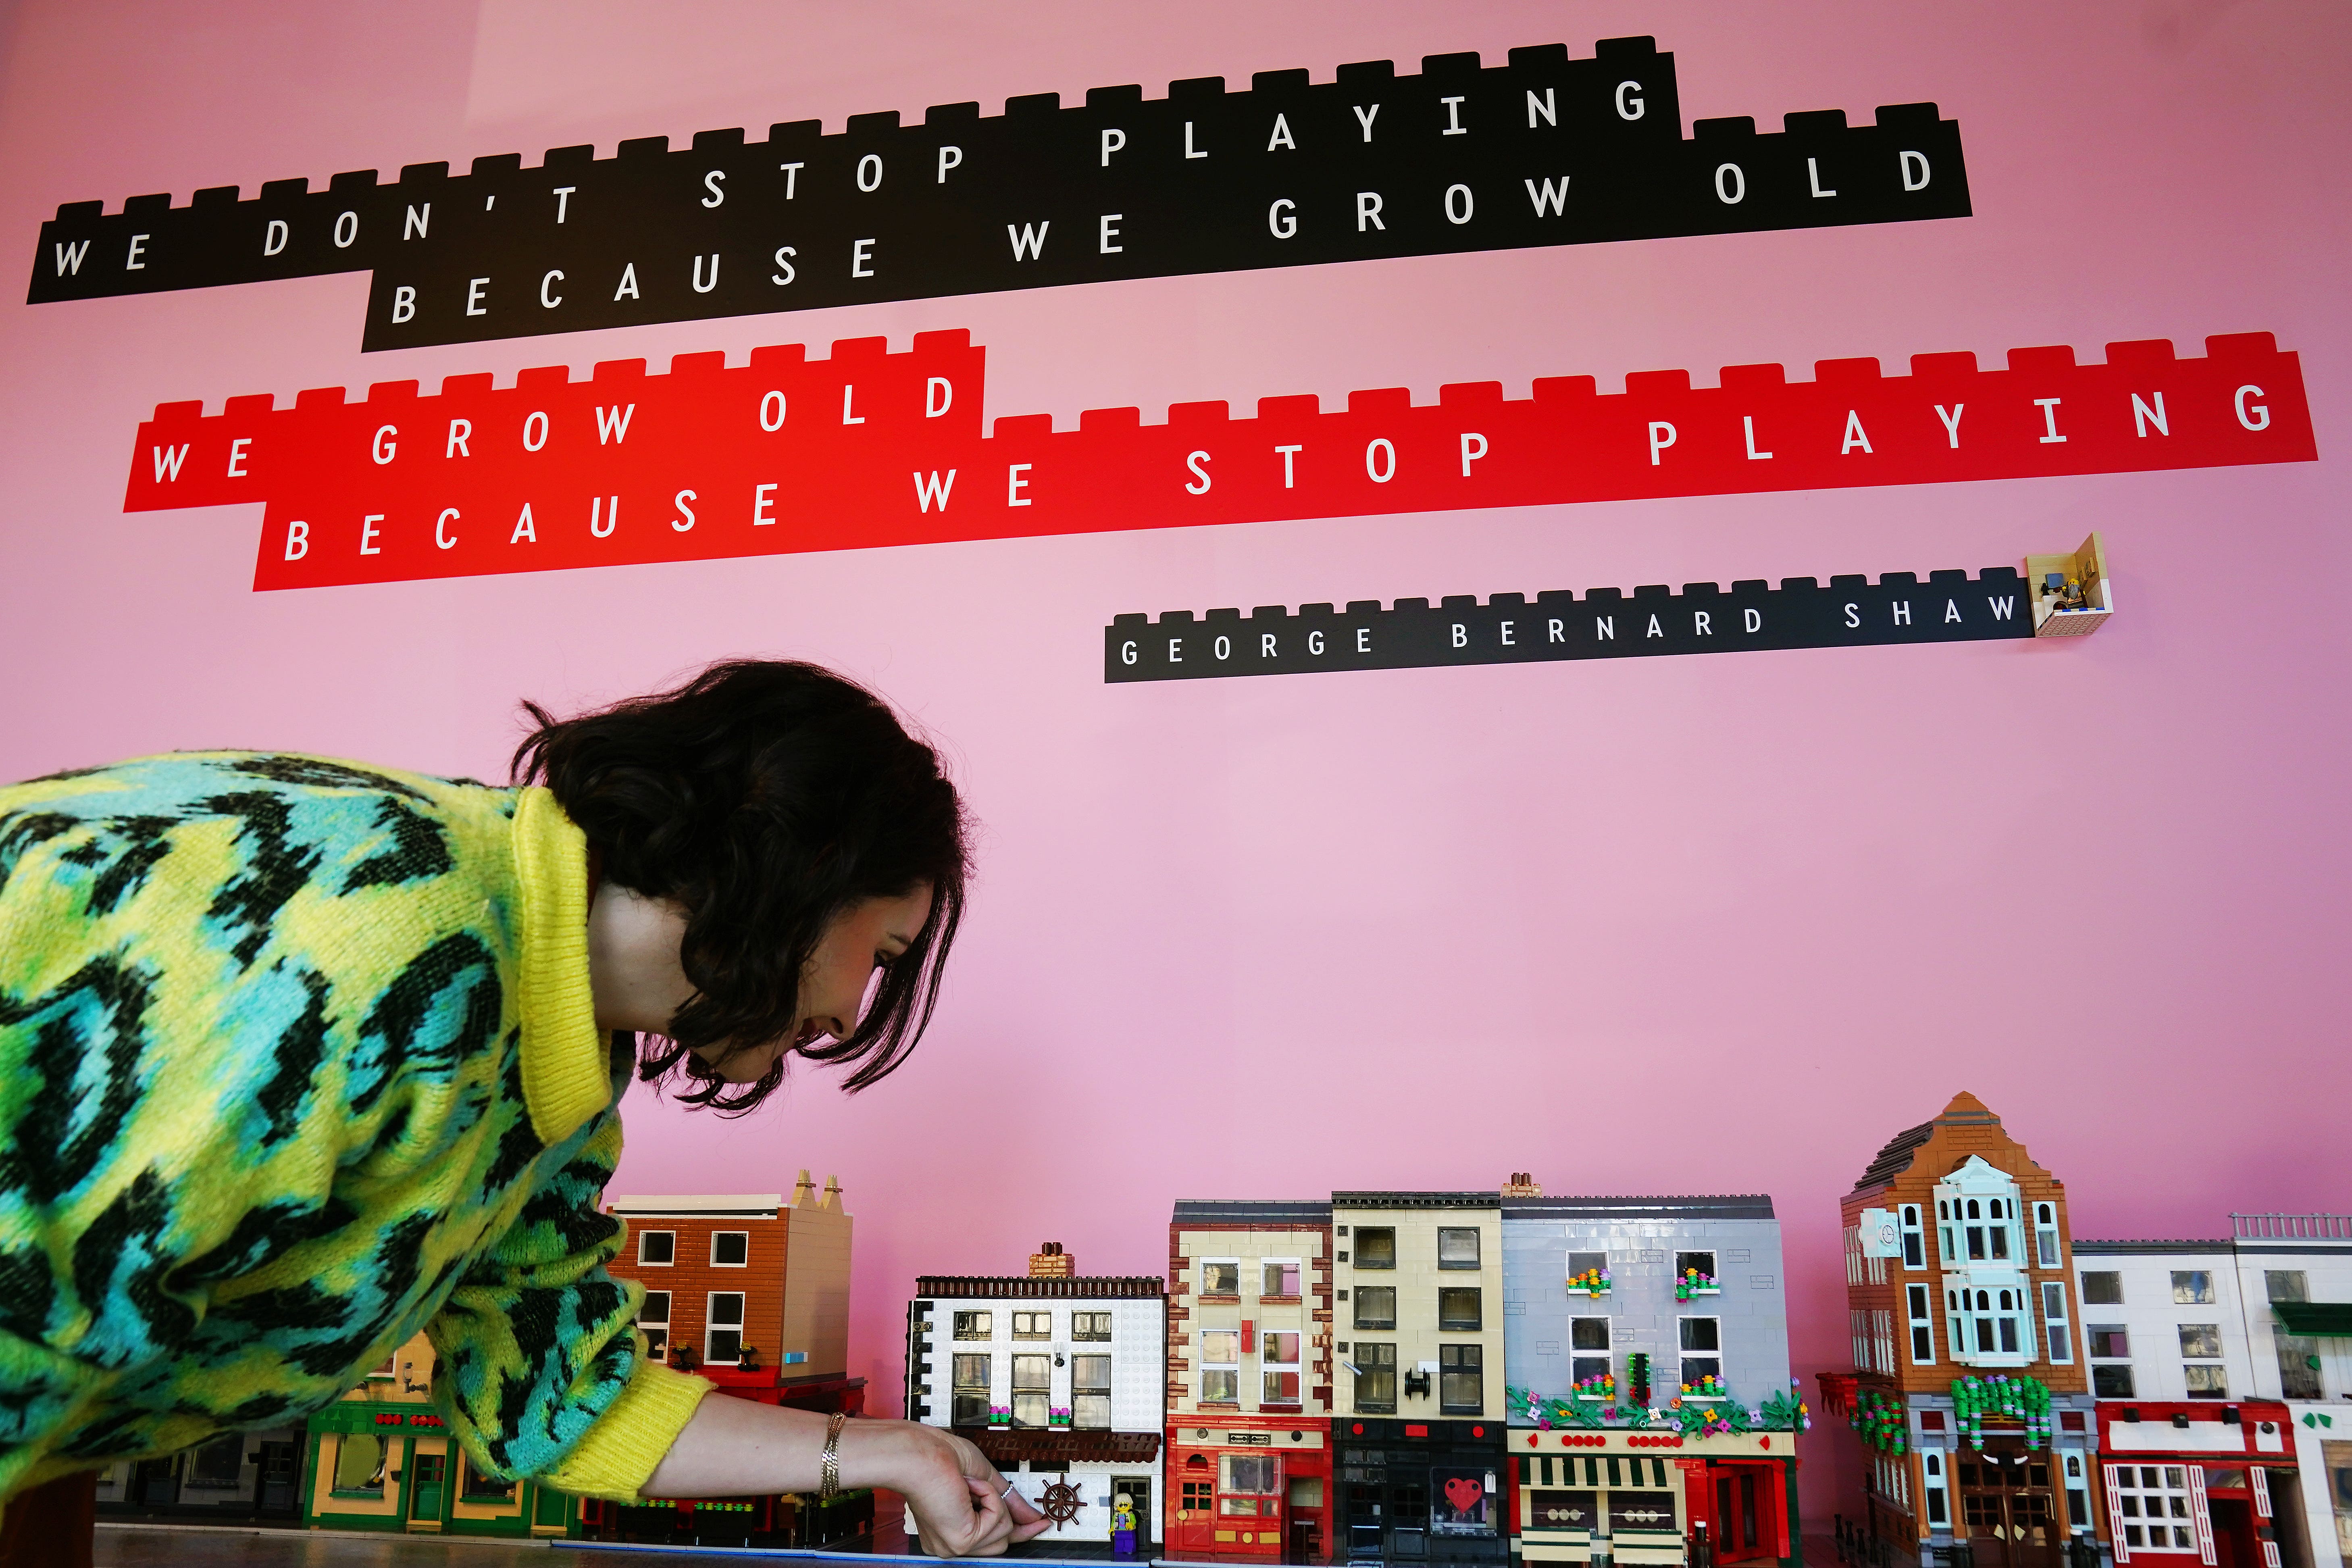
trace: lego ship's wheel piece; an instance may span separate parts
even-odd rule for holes
[[[1038,1510],[1054,1522],[1056,1529],[1074,1519],[1082,1507],[1081,1495],[1076,1487],[1066,1482],[1056,1481],[1045,1488],[1037,1501]]]

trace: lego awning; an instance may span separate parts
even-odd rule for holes
[[[2276,1302],[2272,1305],[2281,1322],[2290,1332],[2301,1335],[2352,1337],[2352,1303],[2306,1302]]]
[[[1023,1461],[1148,1464],[1157,1458],[1161,1438],[1158,1433],[1125,1433],[1104,1431],[1073,1431],[1068,1428],[981,1430],[967,1427],[957,1429],[977,1445],[991,1462],[1003,1469]]]

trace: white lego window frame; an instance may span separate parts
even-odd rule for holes
[[[636,1232],[636,1264],[642,1268],[668,1268],[676,1266],[676,1252],[677,1232],[673,1230],[641,1230]],[[656,1236],[667,1240],[668,1257],[656,1259],[647,1256],[646,1244]]]
[[[1201,1375],[1199,1402],[1204,1404],[1240,1404],[1240,1356],[1241,1331],[1236,1327],[1232,1329],[1203,1329],[1199,1331],[1200,1371]],[[1224,1373],[1232,1379],[1229,1398],[1213,1397],[1209,1391],[1209,1377],[1215,1373]],[[1229,1359],[1211,1360],[1212,1342],[1222,1336],[1230,1338],[1232,1352]]]
[[[1697,1382],[1685,1370],[1694,1359],[1713,1362],[1712,1370],[1719,1386],[1726,1384],[1722,1342],[1722,1317],[1712,1314],[1678,1314],[1676,1334],[1677,1346],[1676,1385],[1678,1389]],[[1714,1325],[1715,1348],[1711,1351],[1692,1349],[1685,1344],[1686,1331],[1683,1325],[1706,1321]],[[1705,1403],[1719,1400],[1724,1395],[1704,1395],[1685,1392],[1680,1396],[1685,1400]]]
[[[2063,1281],[2049,1280],[2039,1283],[2047,1360],[2053,1364],[2073,1364],[2075,1359],[2072,1335],[2072,1319],[2066,1300],[2066,1286]]]
[[[747,1292],[714,1290],[707,1292],[703,1353],[702,1360],[706,1365],[740,1365],[748,1300]],[[714,1353],[718,1335],[730,1332],[735,1336],[736,1354],[723,1358]],[[721,1321],[718,1302],[723,1299],[732,1299],[734,1317],[732,1322]]]
[[[1304,1353],[1307,1337],[1303,1331],[1291,1329],[1268,1330],[1261,1328],[1257,1332],[1261,1407],[1269,1405],[1303,1407],[1305,1401]],[[1288,1335],[1293,1341],[1293,1360],[1275,1361],[1267,1353],[1268,1342],[1276,1334]],[[1275,1374],[1286,1374],[1297,1380],[1297,1394],[1286,1397],[1269,1392],[1267,1378]]]
[[[709,1236],[709,1266],[715,1268],[749,1268],[750,1236],[749,1230],[715,1230]],[[742,1258],[737,1262],[724,1262],[719,1256],[721,1238],[736,1238],[741,1242]]]
[[[667,1361],[670,1327],[674,1310],[674,1292],[665,1289],[647,1289],[636,1323],[639,1331],[660,1333],[661,1342],[657,1346],[649,1342],[648,1354],[656,1361]]]

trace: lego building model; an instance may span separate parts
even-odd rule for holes
[[[1961,1093],[1934,1120],[1899,1133],[1880,1151],[1843,1202],[1853,1374],[1822,1374],[1825,1408],[1848,1419],[1867,1449],[1865,1538],[1889,1554],[1932,1568],[1958,1545],[1973,1554],[1974,1568],[2052,1568],[2097,1552],[2093,1481],[2097,1463],[2094,1404],[2079,1347],[2065,1191],[1971,1094]]]
[[[1795,1443],[1807,1412],[1790,1390],[1779,1225],[1769,1197],[1544,1197],[1523,1179],[1501,1201],[1503,1350],[1510,1378],[1507,1446],[1513,1482],[1507,1523],[1514,1554],[1529,1563],[1611,1559],[1621,1565],[1801,1561]]]
[[[821,1194],[803,1170],[793,1194],[619,1197],[607,1203],[607,1212],[626,1220],[629,1236],[608,1271],[646,1287],[638,1325],[649,1354],[712,1380],[720,1394],[821,1412],[864,1410],[865,1379],[846,1376],[852,1228],[837,1179],[830,1177]],[[677,1544],[820,1545],[871,1533],[872,1494],[856,1490],[821,1505],[812,1497],[791,1493],[755,1498],[651,1500],[636,1505],[584,1502],[584,1528],[600,1538]]]
[[[1474,1192],[1341,1192],[1332,1194],[1337,1391],[1333,1424],[1345,1535],[1333,1552],[1349,1560],[1498,1563],[1506,1561],[1501,1208],[1497,1194]]]
[[[578,1534],[579,1500],[534,1481],[507,1482],[477,1474],[433,1407],[430,1389],[436,1356],[426,1336],[419,1332],[370,1374],[365,1384],[310,1418],[300,1489],[302,1522],[310,1529],[504,1537],[562,1537]]]
[[[2303,1568],[2340,1560],[2352,1537],[2352,1419],[2336,1421],[2352,1389],[2352,1215],[2235,1215],[2227,1240],[2078,1241],[2074,1247],[2083,1332],[2097,1415],[2101,1480],[2113,1558],[2118,1563],[2219,1563],[2234,1568]]]
[[[1192,1561],[1275,1563],[1325,1561],[1331,1543],[1333,1348],[1332,1210],[1325,1201],[1189,1201],[1177,1203],[1170,1226],[1169,1342],[1166,1390],[1168,1494],[1165,1541],[1169,1554]]]
[[[955,1429],[975,1444],[1055,1528],[1023,1549],[1023,1555],[1108,1555],[1123,1519],[1136,1521],[1132,1551],[1145,1554],[1161,1489],[1161,1392],[1167,1361],[1165,1293],[1157,1277],[1086,1278],[1058,1244],[1049,1243],[1031,1258],[1024,1276],[921,1276],[908,1310],[906,1412],[909,1418]],[[919,1535],[912,1512],[907,1520],[910,1545]]]

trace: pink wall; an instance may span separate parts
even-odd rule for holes
[[[940,1022],[907,1069],[856,1101],[813,1076],[768,1112],[731,1125],[634,1099],[623,1190],[784,1188],[798,1166],[840,1173],[859,1224],[854,1364],[894,1400],[898,1313],[916,1271],[1009,1269],[1049,1237],[1094,1271],[1155,1270],[1173,1197],[1487,1185],[1528,1168],[1554,1192],[1771,1192],[1785,1220],[1800,1369],[1843,1358],[1835,1201],[1885,1137],[1972,1089],[2071,1185],[2078,1235],[2216,1235],[2230,1209],[2346,1207],[2343,950],[2347,930],[2344,537],[2347,209],[2340,180],[2352,37],[2320,6],[2179,0],[2067,5],[1196,5],[697,8],[444,3],[391,7],[18,5],[0,68],[0,258],[22,259],[57,202],[517,151],[850,112],[1092,86],[1392,57],[1652,32],[1676,53],[1686,118],[1935,100],[1963,126],[1978,216],[1952,223],[1642,243],[1079,288],[370,356],[357,353],[363,277],[0,311],[0,651],[9,679],[0,778],[184,745],[294,747],[456,773],[499,770],[523,695],[561,705],[626,694],[725,652],[808,656],[877,683],[943,742],[984,826],[982,882]],[[2068,344],[2268,330],[2303,354],[2322,460],[2291,467],[1171,531],[259,595],[247,589],[259,508],[122,515],[130,435],[158,401],[567,363],[884,333],[968,326],[990,352],[991,415],[1223,398],[1501,378],[1513,396],[1534,376],[1774,361]],[[2095,639],[1111,688],[1099,680],[1100,626],[1116,611],[1995,564],[2075,542],[2105,531],[2123,613]]]

